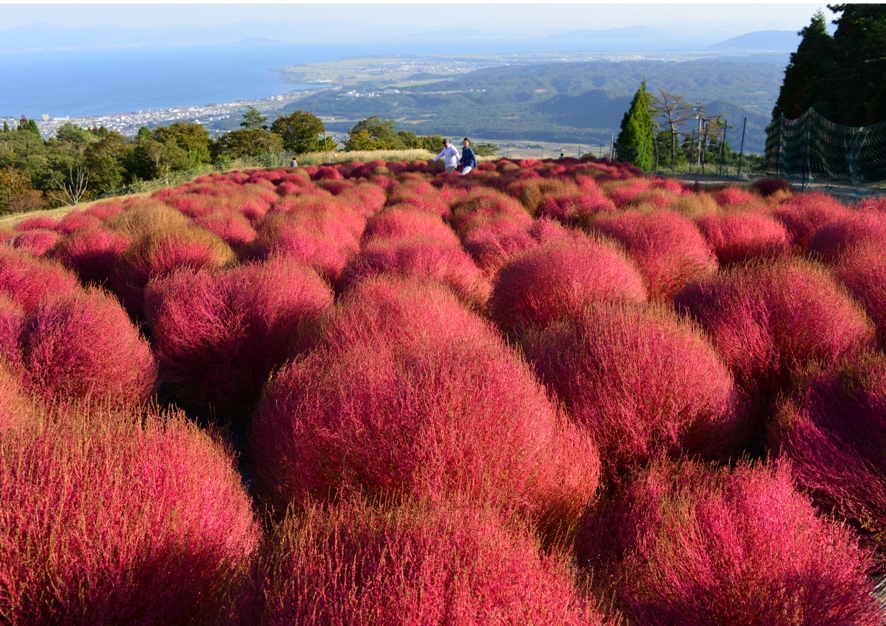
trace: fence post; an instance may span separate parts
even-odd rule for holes
[[[722,175],[723,171],[723,163],[724,147],[726,140],[726,134],[728,122],[729,121],[724,119],[723,126],[723,133],[721,139],[718,161],[718,175]]]
[[[743,155],[743,148],[745,139],[747,120],[745,116],[743,126],[742,137],[740,147],[740,153],[737,172],[736,179],[740,179],[741,170]]]

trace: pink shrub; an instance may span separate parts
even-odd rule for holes
[[[821,226],[810,239],[808,247],[809,251],[816,254],[826,262],[831,263],[836,262],[840,256],[858,245],[870,243],[878,245],[883,249],[886,245],[886,213],[869,210],[868,211],[848,212],[842,217],[828,222]]]
[[[344,626],[358,623],[364,626],[392,626],[432,624],[597,625],[605,621],[576,593],[566,559],[539,556],[537,547],[526,534],[506,528],[492,512],[465,507],[423,509],[415,507],[380,512],[366,506],[346,504],[329,509],[310,508],[303,517],[291,515],[278,527],[253,576],[255,595],[252,606],[247,605],[240,615],[242,624]]]
[[[711,193],[718,205],[723,206],[757,204],[759,203],[760,198],[747,190],[734,186],[729,186]]]
[[[874,338],[872,325],[861,309],[835,282],[823,268],[800,259],[756,265],[727,272],[688,287],[674,299],[677,308],[694,316],[702,325],[742,386],[768,400],[773,399],[778,392],[789,388],[792,376],[813,363],[829,364],[870,344]]]
[[[527,327],[544,327],[560,318],[577,313],[590,302],[616,300],[634,303],[646,302],[646,294],[643,278],[621,252],[611,244],[597,241],[581,236],[564,238],[539,245],[514,257],[498,272],[489,304],[491,316],[504,331],[519,333]]]
[[[157,369],[148,344],[140,335],[116,300],[99,290],[88,291],[43,303],[30,312],[22,321],[15,348],[20,352],[17,359],[23,364],[25,389],[48,401],[55,399],[90,399],[120,406],[134,405],[146,402],[154,391]]]
[[[213,624],[233,580],[244,570],[257,542],[258,529],[249,502],[227,452],[200,429],[180,416],[122,416],[105,409],[80,408],[47,416],[32,427],[6,432],[0,439],[0,555],[0,613],[13,624]]]
[[[640,194],[648,189],[651,185],[652,181],[644,177],[638,177],[636,178],[631,178],[621,181],[606,184],[603,188],[611,200],[617,208],[627,208]]]
[[[865,574],[871,563],[869,554],[860,550],[846,528],[818,516],[809,503],[793,489],[789,468],[740,465],[731,471],[720,471],[687,462],[675,464],[664,462],[638,474],[588,519],[577,540],[578,563],[592,571],[596,585],[633,624],[660,625],[740,624],[824,626],[829,625],[875,626],[882,623],[882,616]]]
[[[32,310],[42,302],[53,298],[62,297],[78,292],[80,287],[75,275],[57,264],[32,257],[23,253],[0,245],[0,295],[5,295],[26,310]]]
[[[717,263],[713,253],[702,235],[692,222],[675,213],[660,211],[648,214],[629,211],[617,216],[596,219],[591,227],[598,232],[614,239],[623,245],[629,257],[634,260],[646,280],[649,298],[654,300],[667,301],[687,284],[717,272]]]
[[[873,241],[856,246],[842,254],[833,269],[834,274],[857,300],[862,303],[877,329],[882,344],[886,347],[886,255],[881,244]]]
[[[218,236],[236,250],[245,250],[255,239],[257,235],[249,220],[240,213],[218,211],[195,218],[194,222]]]
[[[104,221],[116,216],[123,210],[123,201],[115,199],[97,203],[84,210],[85,214],[92,216]]]
[[[358,255],[351,260],[342,272],[341,288],[346,289],[369,277],[382,274],[407,278],[411,277],[439,283],[447,287],[468,306],[480,310],[484,307],[491,291],[489,282],[467,253],[457,243],[453,244],[436,238],[416,236],[406,239],[392,239],[377,237],[367,242]]]
[[[43,256],[56,245],[60,237],[57,232],[48,230],[38,230],[34,229],[23,232],[16,237],[12,242],[12,247],[22,250],[34,256]]]
[[[252,254],[254,258],[264,259],[277,255],[287,256],[303,261],[315,269],[333,285],[337,284],[348,260],[359,252],[359,241],[364,222],[362,220],[349,224],[343,217],[357,217],[344,208],[336,209],[331,208],[314,212],[296,210],[290,213],[270,214],[259,224]]]
[[[382,188],[372,184],[358,184],[342,192],[338,198],[353,211],[365,219],[367,219],[382,209],[388,197]]]
[[[603,303],[590,306],[566,319],[525,336],[524,349],[542,381],[561,398],[574,420],[589,430],[600,447],[601,460],[609,476],[613,477],[663,454],[701,454],[711,457],[726,457],[741,450],[746,443],[746,423],[738,409],[738,397],[728,369],[698,329],[663,308],[644,308],[622,304]]]
[[[847,209],[829,194],[818,192],[796,194],[773,210],[773,217],[783,223],[791,237],[794,245],[803,250],[807,248],[810,239],[816,231],[826,224],[847,214]]]
[[[537,217],[549,217],[557,220],[569,226],[587,226],[597,213],[615,210],[615,205],[600,189],[586,191],[580,195],[554,196],[545,198],[541,203],[537,212]]]
[[[332,304],[333,295],[329,287],[314,270],[297,260],[275,257],[263,263],[247,264],[224,272],[200,271],[179,271],[149,283],[145,295],[145,314],[150,327],[163,378],[183,405],[205,414],[210,407],[223,420],[237,419],[245,420],[253,408],[271,371],[285,362],[304,327]]]
[[[471,256],[477,265],[487,277],[493,276],[514,254],[535,246],[537,242],[529,233],[525,225],[508,217],[496,217],[474,225],[463,238],[463,247]]]
[[[37,230],[55,231],[59,225],[59,221],[53,218],[46,216],[39,216],[28,218],[20,222],[15,226],[15,230],[22,232]]]
[[[458,238],[450,227],[445,224],[438,216],[406,205],[396,205],[386,209],[369,220],[363,233],[364,243],[376,239],[384,239],[390,241],[405,241],[418,237],[457,247],[459,243]]]
[[[480,188],[469,193],[463,198],[455,200],[451,206],[452,212],[451,225],[456,232],[463,234],[469,229],[470,223],[482,217],[503,216],[508,216],[516,221],[525,223],[527,227],[531,224],[531,217],[520,202],[505,194],[486,188]]]
[[[23,389],[17,370],[7,364],[4,359],[0,356],[0,438],[2,438],[4,431],[9,429],[23,426],[29,422],[30,407]],[[0,346],[3,346],[5,342],[2,329],[0,329]],[[4,325],[2,319],[0,320],[0,326]],[[4,312],[0,311],[1,319]],[[0,348],[0,355],[4,351]]]
[[[130,239],[125,235],[110,230],[90,228],[76,231],[61,240],[53,251],[52,256],[63,265],[77,273],[83,283],[91,283],[97,285],[103,285],[111,279],[118,261],[130,246]]]
[[[67,214],[57,225],[57,232],[68,235],[81,230],[100,228],[102,224],[102,220],[95,216],[74,209]]]
[[[519,356],[502,343],[493,327],[461,306],[446,289],[412,280],[384,278],[365,280],[346,293],[323,328],[318,348],[277,372],[265,391],[254,422],[250,444],[259,492],[281,512],[290,502],[305,503],[310,497],[329,498],[358,492],[383,501],[427,498],[436,501],[458,493],[473,502],[514,509],[540,523],[543,530],[567,528],[595,492],[600,468],[594,444],[563,421]]]
[[[160,229],[136,239],[119,260],[110,284],[131,316],[139,317],[143,315],[144,288],[151,279],[165,275],[179,268],[222,268],[236,264],[236,255],[228,245],[213,233],[198,227]]]
[[[740,263],[757,258],[775,258],[786,255],[790,250],[790,238],[784,226],[778,222],[764,215],[749,213],[704,216],[695,223],[715,253],[720,264],[725,265]]]
[[[886,361],[882,354],[872,354],[818,374],[802,391],[798,400],[783,404],[772,432],[771,446],[791,460],[797,480],[823,510],[840,518],[863,532],[881,551],[886,549],[886,485],[883,480],[886,470]]]

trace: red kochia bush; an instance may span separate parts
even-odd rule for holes
[[[847,214],[847,209],[829,194],[817,192],[794,195],[773,210],[772,215],[784,225],[791,237],[794,246],[803,250],[807,248],[810,239],[817,230],[827,223]]]
[[[782,406],[772,433],[772,447],[791,459],[798,483],[809,492],[821,508],[860,529],[876,543],[881,550],[886,551],[886,400],[886,360],[881,354],[865,356],[819,374],[802,391],[798,399]]]
[[[140,335],[116,300],[97,289],[46,302],[38,306],[23,319],[16,346],[0,346],[3,352],[18,351],[17,360],[24,366],[24,379],[28,390],[48,401],[55,399],[91,399],[122,406],[146,402],[154,390],[157,370],[149,345]]]
[[[487,277],[492,277],[511,256],[521,251],[535,246],[537,242],[529,233],[525,224],[506,217],[494,217],[482,223],[478,223],[465,234],[462,242],[464,248]]]
[[[688,283],[702,278],[717,271],[717,261],[708,244],[693,223],[679,215],[668,211],[657,211],[648,215],[630,211],[618,216],[597,219],[592,225],[595,230],[620,242],[646,278],[649,298],[664,301],[668,300]]]
[[[789,388],[791,376],[814,362],[829,364],[870,344],[874,338],[872,325],[861,309],[820,266],[802,260],[791,260],[757,265],[727,272],[688,287],[674,299],[677,308],[694,316],[711,336],[714,345],[745,388],[771,400],[779,391]]]
[[[662,462],[639,474],[587,520],[576,541],[579,564],[593,571],[593,580],[633,624],[672,626],[707,624],[741,624],[815,626],[880,626],[882,616],[865,573],[871,563],[868,553],[860,550],[846,528],[817,516],[812,506],[794,490],[788,467],[739,466],[732,471],[719,471],[687,462]]]
[[[78,230],[64,238],[53,251],[52,256],[66,267],[76,272],[82,282],[102,285],[109,282],[114,273],[117,262],[129,247],[131,241],[128,236],[108,229],[90,229]]]
[[[542,381],[558,394],[575,420],[589,430],[599,445],[602,462],[611,477],[661,454],[702,454],[719,458],[739,451],[745,443],[745,423],[741,418],[732,376],[702,334],[694,327],[664,308],[644,308],[621,304],[606,303],[588,306],[581,312],[541,330],[530,333],[523,341],[526,353]]]
[[[16,370],[8,365],[2,357],[0,357],[0,438],[5,430],[28,423],[29,407],[19,376]],[[0,343],[4,339],[0,337]]]
[[[833,270],[835,275],[864,306],[868,314],[875,324],[882,344],[886,347],[886,254],[881,244],[872,242],[854,247],[840,258]]]
[[[549,196],[544,198],[538,208],[537,217],[550,217],[570,226],[586,226],[595,215],[601,212],[615,210],[615,205],[599,188],[587,190],[580,194],[572,195]]]
[[[725,265],[739,263],[756,258],[776,258],[787,254],[790,249],[790,240],[784,225],[764,215],[749,213],[737,213],[739,214],[711,215],[702,217],[695,222],[697,226],[714,251],[720,264]]]
[[[241,614],[241,624],[324,626],[419,626],[436,624],[540,626],[559,625],[591,626],[605,623],[602,618],[576,593],[569,569],[561,559],[541,556],[527,534],[506,528],[491,511],[470,507],[430,508],[411,507],[379,512],[363,505],[347,504],[327,509],[313,507],[301,516],[291,515],[277,528],[254,576],[256,596]]]
[[[53,218],[46,216],[38,216],[36,217],[28,218],[20,222],[15,226],[15,230],[21,232],[25,232],[33,230],[46,230],[55,231],[59,225],[59,221]]]
[[[57,225],[57,232],[64,234],[70,234],[77,231],[89,228],[101,228],[102,222],[98,217],[84,213],[78,210],[74,209],[67,214]]]
[[[263,385],[272,370],[285,362],[305,323],[310,322],[332,304],[333,292],[313,269],[298,260],[274,257],[265,262],[248,264],[223,272],[183,270],[149,283],[145,296],[145,310],[164,380],[184,405],[205,412],[210,405],[219,417],[245,419],[258,399]]]
[[[80,287],[76,276],[56,263],[34,258],[24,253],[13,250],[4,246],[0,246],[0,295],[4,295],[27,310],[31,310],[45,300],[69,295],[79,291]]]
[[[106,410],[79,408],[68,413],[46,416],[32,427],[7,431],[0,439],[0,586],[0,616],[14,624],[152,624],[217,623],[217,611],[234,578],[242,571],[256,545],[258,532],[249,501],[227,451],[182,416],[120,416]]]
[[[188,267],[194,269],[205,267],[220,268],[233,265],[237,259],[233,250],[217,236],[202,228],[196,227],[177,228],[173,227],[151,232],[134,241],[118,262],[111,284],[123,304],[131,315],[140,317],[143,313],[144,288],[151,279],[165,275],[179,268]]]
[[[872,210],[849,212],[844,216],[827,223],[817,230],[810,240],[808,248],[810,252],[816,253],[827,262],[835,262],[840,256],[859,244],[870,242],[877,245],[882,249],[886,249],[886,213]]]
[[[34,256],[42,256],[54,247],[60,238],[57,232],[50,230],[40,230],[34,229],[23,232],[17,236],[12,242],[13,247],[24,251]]]
[[[603,300],[619,300],[634,303],[646,302],[646,292],[643,279],[630,262],[611,244],[593,240],[583,235],[551,241],[517,255],[500,270],[496,278],[490,304],[491,316],[503,330],[510,332],[533,326],[542,328],[561,317],[579,312],[588,303]]]
[[[281,511],[289,502],[304,503],[310,496],[324,498],[358,492],[384,500],[409,498],[438,500],[455,493],[476,502],[516,509],[548,526],[568,525],[593,494],[598,482],[599,463],[595,446],[562,420],[518,354],[504,345],[491,325],[466,310],[446,289],[419,282],[376,277],[360,283],[344,297],[323,329],[319,347],[278,372],[267,386],[255,420],[250,442],[260,493]]]

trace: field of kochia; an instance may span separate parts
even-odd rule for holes
[[[886,570],[886,201],[866,200],[849,207],[822,193],[800,194],[778,179],[702,191],[605,160],[486,161],[468,176],[442,173],[423,161],[355,163],[213,174],[145,197],[104,201],[57,219],[34,216],[0,233],[0,454],[0,624],[531,625],[883,625],[874,585]]]

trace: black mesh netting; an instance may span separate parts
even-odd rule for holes
[[[840,125],[826,119],[810,108],[799,118],[790,121],[782,115],[767,126],[766,154],[770,169],[779,176],[791,179],[830,181],[857,184],[872,184],[886,181],[886,122],[864,127],[852,127]]]

